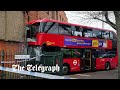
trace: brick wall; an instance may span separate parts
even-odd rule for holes
[[[4,61],[14,61],[15,60],[14,57],[16,54],[22,54],[23,52],[23,44],[21,43],[15,42],[1,41],[0,42],[0,62],[2,59],[2,55],[1,57],[3,49],[4,51]],[[4,64],[5,67],[12,67],[12,64]],[[0,65],[1,67],[1,63]],[[0,71],[0,73],[1,73],[1,72]]]
[[[60,21],[68,22],[68,20],[65,13],[63,12],[65,11],[29,11],[29,14],[28,15],[26,13],[25,16],[25,21],[27,22],[33,20],[41,19],[45,18],[52,19]],[[28,16],[29,15],[29,19],[28,21]]]
[[[68,20],[66,16],[65,12],[61,11],[57,12],[59,13],[59,21],[68,22]],[[61,19],[60,17],[61,15]]]
[[[8,51],[14,51],[14,52],[18,51],[22,51],[23,49],[23,43],[13,42],[9,41],[11,42],[5,41],[1,41],[0,39],[0,52],[1,50]]]
[[[24,17],[23,12],[19,11],[0,11],[0,50],[6,50],[6,51],[8,50],[17,51],[21,49],[22,49],[22,45],[23,44],[19,43],[19,41],[23,40],[24,31],[23,20],[24,20],[23,17],[23,15]],[[25,12],[25,22],[28,22],[28,16],[29,14],[29,21],[38,19],[49,18],[54,19],[59,21],[63,21],[67,22],[68,21],[66,16],[64,12],[65,11],[29,11],[28,15]],[[59,18],[64,18],[62,19]],[[54,16],[53,14],[54,12]]]

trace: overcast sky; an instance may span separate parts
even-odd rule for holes
[[[71,23],[83,25],[89,26],[93,27],[102,28],[102,22],[97,20],[84,20],[80,18],[85,16],[79,14],[79,15],[75,13],[77,11],[65,11],[66,15],[68,19],[68,22]],[[104,29],[107,29],[115,31],[113,28],[108,25],[109,24],[104,23],[103,26],[104,24]]]

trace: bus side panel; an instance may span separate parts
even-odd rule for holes
[[[103,58],[96,58],[96,70],[101,70],[105,68],[105,67],[104,64],[105,66],[105,61],[107,61]]]
[[[118,59],[118,52],[117,50],[117,54],[115,58],[116,63],[116,67],[118,67],[118,62],[119,64]]]
[[[112,49],[112,40],[107,40],[107,47],[108,49]]]
[[[39,33],[35,36],[37,36],[37,43],[38,45],[42,45],[43,43],[43,38],[44,34]]]
[[[116,62],[116,58],[97,58],[96,61],[96,69],[98,70],[105,69],[105,63],[108,62],[110,63],[111,67],[112,68],[116,68],[117,64]]]
[[[116,62],[116,67],[118,67],[118,62],[119,64],[118,59],[118,55],[117,53]]]
[[[38,40],[38,44],[42,44],[45,43],[49,46],[56,46],[63,47],[64,43],[63,41],[64,37],[62,35],[52,34],[48,34],[46,33],[42,35],[42,41]]]
[[[80,71],[80,59],[78,58],[67,58],[69,59],[64,59],[63,61],[63,65],[65,63],[69,64],[70,68],[70,72],[79,71]]]
[[[116,68],[118,65],[118,61],[117,63],[118,59],[117,61],[117,56],[114,58],[110,58],[111,64],[111,68]]]

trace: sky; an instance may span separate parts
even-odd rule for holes
[[[102,28],[112,30],[116,32],[112,27],[107,24],[97,20],[89,20],[91,19],[87,20],[80,18],[82,17],[86,17],[83,15],[78,14],[74,13],[77,11],[65,11],[66,15],[68,19],[68,22],[71,23],[83,25],[88,26],[99,28]]]

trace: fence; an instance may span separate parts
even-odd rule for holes
[[[64,73],[62,71],[63,56],[61,52],[45,52],[44,51],[43,56],[40,57],[40,61],[35,61],[35,59],[27,60],[15,60],[15,55],[21,55],[24,53],[22,52],[18,52],[6,51],[6,52],[2,50],[1,52],[0,50],[0,78],[3,79],[39,79],[46,78],[50,79],[57,78],[67,78],[65,77],[60,76]],[[41,65],[45,67],[46,65],[47,67],[47,69],[48,71],[43,70],[46,71],[43,73],[41,73],[42,69],[41,71],[34,71],[36,72],[32,71],[33,72],[27,71],[16,71],[12,69],[13,64],[16,65],[25,66],[29,64],[36,65],[36,68],[39,64],[39,66]],[[58,72],[57,70],[55,71],[54,69],[54,72],[51,72],[51,69],[53,69],[48,67],[54,67],[55,70],[55,64],[56,65],[57,65],[56,67],[60,67],[59,68]],[[59,76],[54,75],[56,74],[59,75]],[[49,74],[53,74],[52,76]]]

